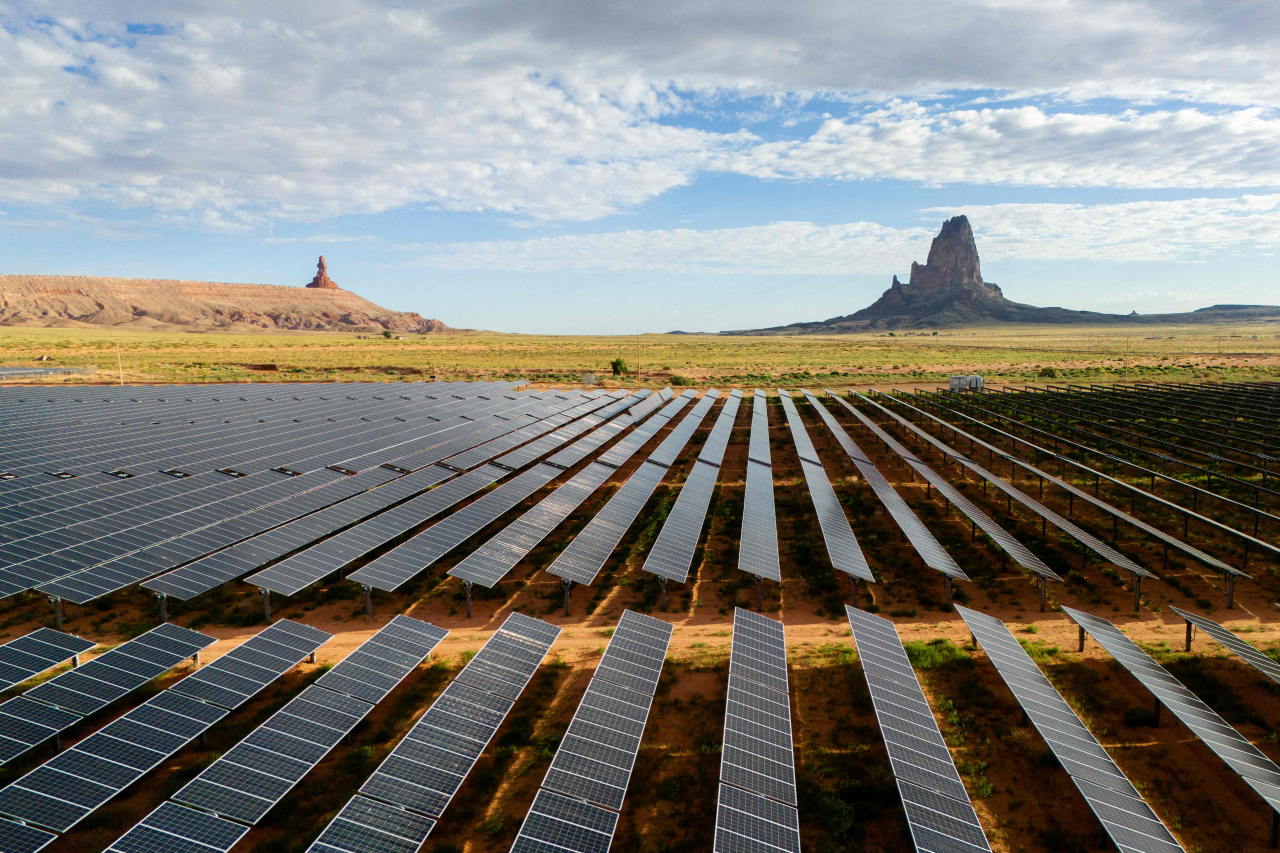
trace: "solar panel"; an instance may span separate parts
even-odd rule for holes
[[[1215,640],[1276,683],[1280,683],[1280,665],[1224,627],[1213,621],[1170,605],[1170,609],[1191,624],[1208,634]]]
[[[35,746],[74,726],[87,716],[185,660],[215,642],[214,638],[170,624],[165,624],[135,638],[81,666],[47,681],[23,695],[0,704],[0,762],[8,762]]]
[[[797,810],[768,798],[721,783],[719,787],[713,848],[718,853],[765,853],[776,850],[785,853],[800,853],[800,842]]]
[[[739,409],[741,392],[734,388],[722,408],[715,424],[677,498],[643,566],[645,570],[663,577],[683,583],[687,579],[706,515],[719,473],[719,469]]]
[[[690,397],[683,395],[670,402],[663,411],[642,424],[595,462],[584,469],[453,567],[448,573],[465,581],[492,587],[611,476],[628,459],[669,421],[666,411],[678,411]],[[632,414],[621,415],[549,459],[548,463],[565,467],[574,464],[643,416],[640,410],[651,409],[662,402],[662,394],[647,398],[633,409]],[[565,458],[580,448],[581,455]],[[603,462],[607,456],[612,460],[610,464]]]
[[[964,467],[1003,491],[1013,499],[1065,532],[1112,564],[1134,575],[1154,578],[1154,575],[1100,539],[1059,514],[985,468],[970,460],[929,433],[871,398],[851,391],[865,402],[875,407]],[[845,401],[837,397],[847,406]]]
[[[309,849],[310,853],[331,853],[334,849],[353,853],[382,853],[387,850],[418,850],[513,705],[560,633],[559,627],[513,612],[425,713],[365,783],[356,796]]]
[[[165,850],[174,853],[210,853],[230,851],[248,831],[250,827],[200,811],[165,801],[103,852],[105,853],[158,853]]]
[[[547,463],[543,463],[490,492],[424,531],[407,542],[370,562],[349,576],[352,581],[388,591],[393,591],[533,494],[540,488],[564,472],[563,468]],[[602,425],[595,432],[607,429]]]
[[[462,475],[368,520],[247,578],[247,582],[283,595],[292,595],[349,563],[372,551],[492,484],[510,472],[496,465],[487,465]]]
[[[904,459],[914,471],[918,472],[952,504],[962,513],[969,518],[1018,564],[1040,577],[1061,581],[1061,577],[1045,564],[1011,534],[1002,528],[982,510],[879,426],[841,398],[836,397],[843,405],[888,446]]]
[[[47,628],[42,628],[0,646],[0,691],[10,688],[95,647],[97,643]]]
[[[893,771],[897,778],[908,821],[918,850],[953,849],[990,850],[975,811],[892,622],[846,605],[846,612]]]
[[[322,645],[331,635],[284,619],[68,749],[0,791],[0,813],[63,833],[151,770],[195,737]],[[231,669],[250,656],[256,663],[257,680],[249,680]],[[165,640],[174,639],[182,629],[166,624]],[[223,686],[223,677],[235,678],[238,690]]]
[[[933,536],[888,481],[817,398],[805,390],[805,396],[850,458],[852,462],[926,565],[950,577],[968,581],[968,577],[944,548]]]
[[[427,657],[448,632],[435,626],[401,615],[368,639],[348,657],[297,696],[175,794],[172,800],[248,824],[256,824],[396,686]]]
[[[143,583],[144,588],[183,600],[188,600],[229,580],[242,576],[302,547],[312,543],[455,476],[458,472],[438,465],[434,465],[403,476],[384,468],[377,469],[397,478],[341,502],[298,519]],[[377,471],[363,473],[351,479],[382,477]]]
[[[37,853],[57,839],[56,835],[30,826],[6,820],[0,818],[0,848],[8,853]]]
[[[965,607],[955,607],[1031,721],[1084,797],[1108,834],[1119,849],[1155,853],[1172,853],[1182,848],[1110,757],[1001,621]]]
[[[413,457],[424,465],[500,433],[520,429],[522,420],[505,421],[496,414],[473,423],[455,417],[456,427],[447,427],[420,413],[407,419],[386,418],[337,431],[327,441],[300,435],[295,452],[272,460],[270,469],[249,465],[249,480],[227,480],[223,478],[196,477],[188,493],[157,503],[161,518],[154,507],[137,518],[101,531],[91,524],[76,540],[62,543],[57,556],[38,556],[13,567],[12,579],[21,586],[43,581],[42,590],[79,603],[144,578],[297,516],[299,506],[303,513],[318,508],[316,501],[324,503],[325,486],[339,482],[362,465],[375,464],[392,451],[403,450],[406,438],[437,445]],[[527,412],[541,404],[536,400],[513,403],[483,403],[489,409],[506,405]],[[346,462],[332,463],[344,453],[355,454]],[[460,433],[448,440],[442,440],[450,430]],[[272,472],[289,474],[288,480],[282,480]],[[227,466],[233,474],[246,472]],[[8,578],[10,568],[0,571]]]
[[[735,607],[720,775],[721,780],[713,850],[720,853],[776,849],[795,852],[799,850],[797,801],[791,731],[785,636],[781,622]]]
[[[1064,606],[1062,610],[1091,636],[1182,722],[1216,754],[1234,770],[1275,810],[1280,811],[1280,768],[1135,643],[1107,620]]]
[[[309,849],[315,853],[416,853],[434,826],[435,821],[400,808],[388,805],[356,794],[334,818]]]
[[[752,421],[750,433],[750,450],[746,470],[744,502],[739,548],[739,569],[761,578],[781,581],[773,485],[769,447],[767,402],[764,392],[758,390],[753,393]]]
[[[950,422],[899,400],[897,402],[954,431],[956,435],[963,437],[1020,467],[1071,493],[1075,497],[1090,503],[1101,510],[1159,540],[1168,546],[1179,550],[1201,563],[1217,570],[1230,577],[1249,577],[1246,573],[1142,521],[1085,491],[970,434],[953,426]],[[1030,444],[1023,438],[1017,438],[1019,443],[1034,450],[1039,457],[1075,462],[1048,449]],[[1180,512],[1187,512],[1184,508],[1170,503],[1164,499],[1147,493],[1145,498],[1174,507]],[[1218,522],[1199,515],[1199,520],[1211,526],[1218,526]],[[983,424],[982,422],[962,413],[954,412],[955,416]],[[1099,472],[1093,471],[1100,477],[1110,480],[1115,479]],[[997,428],[982,424],[995,432],[1002,433]]]
[[[875,579],[814,448],[792,400],[786,391],[779,389],[780,397],[797,451],[800,456],[801,465],[831,563],[835,569],[873,583]]]
[[[577,583],[590,584],[600,572],[608,558],[668,472],[671,466],[720,394],[713,390],[708,392],[577,536],[570,543],[547,569],[548,573]]]
[[[585,694],[558,748],[542,784],[543,788],[614,810],[621,808],[649,709],[656,690],[672,632],[672,625],[625,609]]]
[[[562,850],[574,853],[606,853],[611,843],[618,817],[615,812],[545,790],[539,790],[511,849],[513,853],[551,853]]]

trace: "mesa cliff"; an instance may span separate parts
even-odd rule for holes
[[[138,279],[80,276],[0,275],[0,326],[109,326],[139,329],[175,329],[243,331],[264,330],[322,330],[378,333],[385,330],[412,333],[441,332],[449,329],[443,322],[414,313],[390,311],[354,293],[340,289],[328,279],[322,264],[317,279],[325,282],[316,288],[174,280]]]

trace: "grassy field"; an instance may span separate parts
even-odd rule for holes
[[[0,328],[0,365],[32,365],[43,355],[52,366],[95,366],[94,376],[45,381],[102,382],[196,382],[297,381],[346,379],[394,381],[434,376],[444,379],[517,378],[546,382],[577,382],[582,372],[611,377],[610,363],[619,357],[627,363],[626,383],[642,382],[649,385],[685,380],[694,385],[744,386],[776,384],[825,385],[943,379],[952,372],[980,372],[989,378],[1011,381],[1033,379],[1048,367],[1060,378],[1099,381],[1127,378],[1256,378],[1280,375],[1280,327],[1273,323],[1234,327],[1175,327],[1005,326],[926,333],[871,333],[847,336],[731,337],[693,335],[593,336],[538,336],[471,333],[364,339],[345,333],[305,332],[247,334],[115,331],[111,329]]]

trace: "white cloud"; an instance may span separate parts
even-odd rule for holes
[[[1252,108],[1217,115],[1194,109],[1113,115],[1045,111],[1038,107],[971,110],[934,110],[914,102],[896,102],[849,120],[829,119],[808,140],[773,142],[724,158],[719,167],[763,178],[817,179],[832,178],[849,180],[890,178],[934,184],[958,183],[1056,187],[1251,187],[1280,186],[1280,120]]]
[[[412,265],[431,268],[531,272],[581,271],[711,275],[904,275],[913,259],[923,262],[940,218],[966,213],[974,227],[982,260],[1200,261],[1280,243],[1280,194],[1223,199],[1199,199],[1086,206],[1070,204],[1009,204],[929,209],[930,226],[898,229],[867,222],[822,226],[806,222],[781,222],[763,226],[701,231],[685,229],[618,232],[505,241],[403,246],[417,255]]]
[[[341,4],[155,3],[29,2],[14,6],[0,4],[0,203],[154,210],[158,223],[184,227],[264,230],[274,220],[305,221],[415,207],[507,213],[518,220],[590,220],[643,203],[712,169],[788,180],[898,178],[930,184],[957,182],[1048,186],[1191,187],[1280,186],[1280,130],[1271,110],[1280,106],[1280,50],[1276,16],[1263,4],[1160,0],[1056,2],[1052,0],[974,0],[846,5],[818,1],[708,0],[635,4],[525,3],[497,0],[407,8],[369,0]],[[978,111],[915,104],[937,93],[991,100],[1036,93],[1042,106]],[[802,129],[833,102],[883,105],[825,122],[817,134]],[[736,127],[772,121],[781,135],[766,141]],[[123,21],[154,21],[162,14],[153,34],[131,34]],[[1081,102],[1105,96],[1137,111],[1117,117],[1114,103],[1090,107]],[[1216,106],[1155,108],[1174,99]]]
[[[876,274],[902,265],[902,259],[928,252],[931,229],[895,229],[867,222],[822,227],[809,222],[780,222],[764,226],[700,231],[688,229],[615,232],[591,235],[572,235],[525,240],[405,246],[401,248],[421,253],[413,264],[438,269],[479,269],[533,272],[574,271],[644,271],[673,274],[830,275]]]
[[[319,234],[308,236],[283,238],[273,237],[264,238],[263,242],[269,244],[294,244],[298,243],[309,244],[360,242],[375,242],[378,238],[372,235],[351,236],[343,235]]]
[[[1256,254],[1258,248],[1280,245],[1280,193],[1219,199],[1208,198],[1095,205],[1061,204],[1004,204],[933,209],[941,215],[967,214],[973,226],[983,260],[1029,260],[1170,261],[1197,262],[1242,253]]]

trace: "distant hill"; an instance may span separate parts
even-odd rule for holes
[[[443,322],[414,313],[391,311],[328,282],[324,287],[305,287],[83,276],[0,275],[0,326],[113,327],[139,329],[175,329],[245,331],[269,329],[350,331],[376,333],[386,330],[405,332],[435,332],[449,330]]]
[[[1135,312],[1123,315],[1023,304],[1007,299],[998,285],[983,280],[974,236],[968,219],[964,215],[947,220],[933,240],[925,266],[913,262],[909,282],[903,285],[895,274],[890,287],[874,304],[855,313],[823,320],[762,329],[722,332],[727,335],[767,335],[834,334],[883,329],[935,329],[994,322],[1055,324],[1128,324],[1215,323],[1263,319],[1280,319],[1280,306],[1250,305],[1217,305],[1185,313],[1139,315]]]

